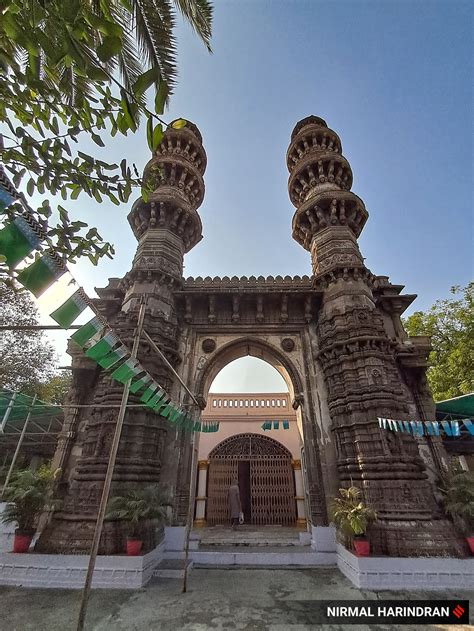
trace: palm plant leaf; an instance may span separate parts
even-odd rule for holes
[[[183,16],[188,22],[206,46],[209,52],[212,52],[210,44],[212,21],[212,16],[213,8],[211,4],[208,0],[174,0],[175,4]]]
[[[148,65],[159,69],[160,80],[165,80],[170,88],[174,85],[176,73],[176,42],[173,32],[175,24],[174,15],[169,0],[161,0],[157,2],[153,0],[131,0],[131,4],[135,23],[136,35],[139,47],[139,51]]]

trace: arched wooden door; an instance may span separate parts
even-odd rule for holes
[[[291,453],[282,445],[272,438],[256,434],[246,433],[230,437],[215,447],[209,456],[209,469],[207,501],[207,525],[226,524],[230,522],[228,499],[228,490],[234,477],[238,479],[245,522],[257,525],[278,525],[293,526],[296,521],[295,487]]]

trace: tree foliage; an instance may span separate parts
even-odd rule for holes
[[[428,381],[435,401],[439,401],[469,393],[474,391],[474,281],[463,288],[456,286],[451,288],[451,293],[456,297],[436,301],[427,312],[416,312],[403,321],[404,325],[409,335],[427,335],[431,337],[433,349],[429,356],[430,366],[427,372]]]
[[[0,389],[9,389],[32,395],[37,394],[41,397],[41,392],[55,375],[56,356],[52,345],[47,342],[42,331],[5,330],[0,332]],[[0,283],[0,324],[9,326],[34,325],[38,324],[38,312],[34,302],[27,292],[16,292]]]
[[[0,159],[16,187],[21,187],[31,196],[34,192],[59,196],[65,201],[86,195],[100,203],[105,197],[117,205],[128,200],[134,187],[141,187],[142,183],[136,167],[123,159],[118,165],[77,149],[78,138],[90,140],[101,148],[105,146],[104,138],[109,135],[135,133],[144,115],[147,120],[147,136],[150,149],[155,150],[161,139],[165,122],[160,118],[176,78],[176,42],[174,36],[176,13],[181,13],[210,51],[212,8],[208,0],[21,0],[3,0],[0,4],[0,128]],[[83,221],[70,219],[68,211],[58,203],[54,213],[50,199],[44,199],[36,211],[48,237],[47,244],[72,262],[85,255],[95,264],[104,255],[112,257],[114,248]],[[153,87],[155,92],[154,110],[146,108],[146,92]],[[6,210],[7,218],[20,210],[20,205],[13,205]]]
[[[444,492],[444,507],[446,512],[454,519],[460,520],[466,530],[467,534],[471,536],[474,531],[474,472],[463,472],[452,476]]]

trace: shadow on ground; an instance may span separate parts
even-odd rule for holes
[[[122,631],[237,630],[297,631],[311,629],[326,629],[332,631],[400,629],[391,625],[320,625],[314,623],[310,607],[299,607],[295,601],[319,600],[426,599],[469,599],[474,594],[459,590],[451,592],[373,592],[357,589],[336,569],[263,570],[237,569],[195,569],[190,573],[187,593],[181,593],[182,580],[156,579],[145,588],[137,591],[111,590],[94,590],[90,598],[86,626],[87,631]],[[81,591],[50,589],[46,590],[0,587],[1,616],[0,631],[67,631],[76,629]],[[449,629],[449,627],[412,625],[404,628],[414,631],[425,629]],[[459,631],[462,627],[452,626]]]

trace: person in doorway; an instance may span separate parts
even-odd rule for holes
[[[240,513],[242,512],[240,494],[237,478],[233,478],[232,483],[229,489],[229,505],[231,517],[231,521],[232,529],[235,529],[239,522]]]

